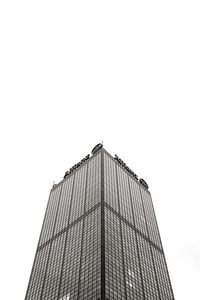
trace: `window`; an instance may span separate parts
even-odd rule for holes
[[[70,298],[70,293],[66,294],[68,295],[65,295],[58,300],[69,300]]]

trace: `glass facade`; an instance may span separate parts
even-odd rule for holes
[[[124,167],[102,148],[101,148],[62,181],[51,190],[37,249],[28,286],[25,300],[65,300],[74,299],[81,300],[85,299],[108,300],[122,299],[127,300],[131,299],[138,300],[142,299],[163,300],[174,299],[153,206],[150,194]]]

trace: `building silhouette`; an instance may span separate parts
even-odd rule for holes
[[[51,190],[33,265],[25,300],[46,300],[93,299],[112,300],[116,299],[139,300],[143,299],[150,300],[170,300],[174,298],[159,232],[150,193],[146,183],[143,179],[138,180],[137,176],[118,156],[112,157],[99,143],[93,150],[91,156],[87,156],[65,173],[64,179],[58,184],[53,186]]]

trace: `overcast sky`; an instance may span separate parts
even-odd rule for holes
[[[148,1],[75,1],[16,1],[2,0],[0,4],[0,139],[1,143],[0,168],[1,179],[0,200],[0,222],[1,230],[0,265],[1,299],[24,299],[50,189],[54,181],[59,182],[67,170],[90,152],[95,145],[103,140],[104,148],[113,155],[118,154],[134,172],[147,181],[152,195],[170,275],[176,300],[200,300],[199,284],[200,280],[200,191],[199,187],[200,153],[200,110],[200,8],[199,1],[188,0]]]

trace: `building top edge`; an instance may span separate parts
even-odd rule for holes
[[[112,159],[123,171],[127,173],[127,175],[140,185],[143,189],[149,193],[148,186],[146,182],[141,177],[138,181],[138,176],[120,159],[116,154],[114,158],[109,152],[108,152],[104,149],[102,144],[100,143],[99,143],[92,149],[92,153],[91,157],[90,154],[86,155],[82,160],[77,163],[65,173],[64,177],[61,181],[56,184],[54,184],[51,190],[51,191],[57,188],[58,187],[72,176],[79,170],[88,163],[97,155],[102,151]]]
[[[71,168],[70,169],[70,170],[73,169],[70,173],[59,182],[56,184],[54,184],[51,190],[53,190],[66,181],[78,171],[92,160],[95,156],[99,154],[100,151],[96,151],[93,155],[90,156],[90,154],[86,155],[80,162],[76,164]],[[103,149],[102,147],[101,150]],[[74,166],[74,170],[73,168]],[[65,173],[66,175],[66,172]]]
[[[138,181],[137,176],[135,173],[136,176],[132,176],[134,175],[129,171],[131,169],[127,168],[127,169],[119,162],[120,161],[114,158],[116,157],[114,157],[108,152],[103,148],[103,150],[105,153],[106,154],[120,167],[123,171],[127,173],[127,175],[140,185],[143,189],[149,193],[151,192],[147,189],[149,188],[148,185],[147,186],[146,188],[144,185],[145,183],[148,184],[144,181],[144,179],[140,178]]]

